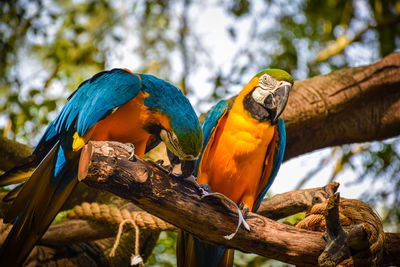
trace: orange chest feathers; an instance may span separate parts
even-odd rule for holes
[[[264,172],[265,164],[270,165],[266,160],[271,157],[266,157],[267,152],[272,150],[270,148],[276,140],[277,130],[268,122],[260,122],[253,118],[247,111],[232,109],[219,123],[212,139],[209,143],[204,152],[200,165],[198,173],[198,183],[208,183],[213,190],[222,193],[230,198],[237,203],[244,202],[251,209],[257,196],[266,184],[262,177]]]

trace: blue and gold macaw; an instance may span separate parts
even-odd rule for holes
[[[90,140],[102,141],[107,140],[134,144],[135,154],[142,158],[147,149],[162,141],[166,144],[167,148],[181,160],[185,168],[185,162],[195,161],[200,154],[203,139],[201,126],[195,113],[187,98],[175,87],[169,83],[150,75],[132,73],[124,69],[115,69],[99,73],[82,83],[70,97],[58,116],[49,126],[33,152],[41,161],[23,187],[4,218],[4,222],[13,222],[13,227],[1,248],[0,255],[0,266],[18,266],[22,264],[36,243],[42,236],[77,183],[77,171],[81,149]],[[2,180],[14,182],[12,175],[21,176],[14,170],[7,178],[7,172]],[[193,169],[182,171],[190,174],[193,170],[194,164],[186,164]]]
[[[267,69],[257,74],[244,88],[239,94],[230,109],[225,101],[220,101],[210,112],[204,121],[203,128],[204,137],[202,153],[196,167],[198,184],[207,184],[213,191],[223,194],[242,208],[245,214],[249,211],[256,211],[277,174],[283,158],[286,141],[284,120],[279,118],[285,107],[288,100],[289,93],[293,84],[293,78],[285,71],[278,69]],[[232,266],[234,250],[219,248],[205,243],[186,233],[180,232],[178,236],[177,249],[177,258],[178,266]]]

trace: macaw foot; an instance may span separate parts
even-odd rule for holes
[[[184,182],[185,181],[196,186],[200,192],[201,196],[201,198],[203,198],[211,196],[219,196],[229,201],[233,205],[237,208],[239,220],[238,219],[238,224],[234,233],[227,235],[223,237],[229,240],[233,238],[235,236],[239,229],[242,224],[247,231],[251,231],[250,227],[249,226],[245,220],[249,211],[249,210],[248,206],[244,207],[244,203],[240,203],[240,207],[233,201],[222,193],[214,192],[208,184],[198,184],[195,176],[191,175],[188,177],[184,178]],[[243,209],[243,213],[242,215],[242,211]]]
[[[195,185],[196,187],[200,192],[201,198],[203,198],[213,193],[215,193],[211,188],[209,185],[205,184],[198,184],[197,181],[196,177],[195,177],[192,175],[188,176],[190,177],[183,178],[184,181],[189,183]]]
[[[131,162],[134,158],[135,152],[135,148],[134,144],[130,143],[126,143],[128,144],[124,144],[129,148],[126,150],[130,151],[130,155],[128,159],[129,160],[131,160]]]
[[[245,220],[246,219],[249,212],[249,208],[248,206],[244,206],[244,202],[241,202],[238,206],[241,211],[242,209],[242,213]]]
[[[245,206],[242,210],[244,219],[246,219],[248,215],[249,211],[249,207],[247,206]]]
[[[239,220],[238,218],[238,223],[236,229],[232,234],[226,235],[223,237],[228,240],[229,240],[233,238],[235,236],[239,229],[242,224],[247,231],[251,231],[251,230],[245,219],[245,217],[247,217],[248,212],[248,208],[247,206],[243,208],[244,204],[242,203],[239,204],[239,207],[236,203],[226,196],[224,194],[216,192],[212,192],[214,193],[208,193],[207,195],[203,196],[202,197],[202,198],[210,196],[220,196],[225,199],[229,201],[233,205],[237,208],[238,214]],[[245,211],[244,212],[243,215],[241,210]]]
[[[170,175],[173,169],[173,166],[171,165],[162,165],[164,164],[164,160],[160,159],[161,160],[157,160],[155,163],[161,167],[163,169],[168,172],[168,175]]]

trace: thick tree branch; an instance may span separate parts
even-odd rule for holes
[[[400,53],[393,53],[375,64],[359,67],[349,68],[338,70],[326,75],[319,76],[306,80],[296,82],[290,96],[288,104],[283,115],[287,129],[287,146],[285,157],[287,159],[321,148],[337,145],[383,139],[400,135]]]
[[[93,241],[99,239],[113,237],[116,235],[117,226],[122,220],[121,215],[122,211],[106,211],[106,208],[96,208],[98,214],[90,214],[90,216],[84,215],[85,211],[81,211],[82,214],[77,214],[76,209],[81,210],[83,206],[99,205],[95,203],[90,204],[86,203],[74,208],[74,213],[69,213],[68,218],[71,219],[51,226],[39,243],[45,245],[59,246],[74,243]],[[326,186],[319,188],[308,189],[291,191],[273,196],[273,197],[264,199],[257,213],[271,219],[275,220],[289,216],[307,210],[316,203],[320,203],[326,200],[335,193],[338,186],[338,183],[331,183]],[[175,231],[178,229],[143,211],[135,211],[137,224],[142,229],[150,229],[158,231]],[[0,206],[1,215],[6,208],[5,206]],[[89,213],[95,213],[91,207],[87,207],[91,210]],[[101,205],[105,207],[111,205]],[[128,227],[133,228],[129,224]]]
[[[305,211],[315,204],[322,202],[327,199],[335,193],[339,185],[337,182],[332,182],[327,185],[321,188],[306,189],[287,192],[280,194],[274,195],[273,197],[263,200],[257,212],[259,214],[266,217],[271,219],[276,220],[301,212]]]
[[[0,158],[3,160],[0,160],[0,170],[5,171],[10,169],[15,166],[15,164],[24,158],[29,156],[32,153],[33,149],[29,146],[20,143],[0,136]]]
[[[105,190],[130,200],[140,207],[166,221],[211,243],[226,247],[232,247],[246,252],[250,252],[293,264],[306,265],[315,265],[318,261],[318,257],[324,249],[326,243],[321,233],[304,230],[279,223],[251,212],[247,219],[252,231],[248,232],[241,228],[234,238],[228,241],[223,236],[232,233],[235,229],[238,218],[236,211],[227,201],[218,197],[209,197],[201,200],[200,194],[194,186],[172,176],[151,162],[136,158],[134,162],[128,160],[129,153],[116,143],[112,142],[89,142],[89,148],[85,150],[86,155],[81,156],[88,161],[81,160],[81,179],[90,186]],[[356,232],[352,235],[359,236]]]

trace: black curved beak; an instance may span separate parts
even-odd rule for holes
[[[181,169],[182,173],[180,177],[185,178],[186,178],[193,174],[193,172],[195,168],[196,162],[198,160],[182,160],[181,163]]]
[[[284,86],[277,88],[273,93],[272,91],[271,97],[267,97],[265,100],[269,102],[268,105],[274,107],[276,114],[275,112],[275,116],[272,120],[276,121],[282,113],[285,108],[288,101],[289,93],[291,89],[291,85],[284,85]]]
[[[174,154],[168,149],[167,148],[167,153],[172,167],[180,163],[181,163],[181,175],[178,176],[181,178],[186,178],[193,174],[193,172],[195,168],[197,160],[181,160]]]

